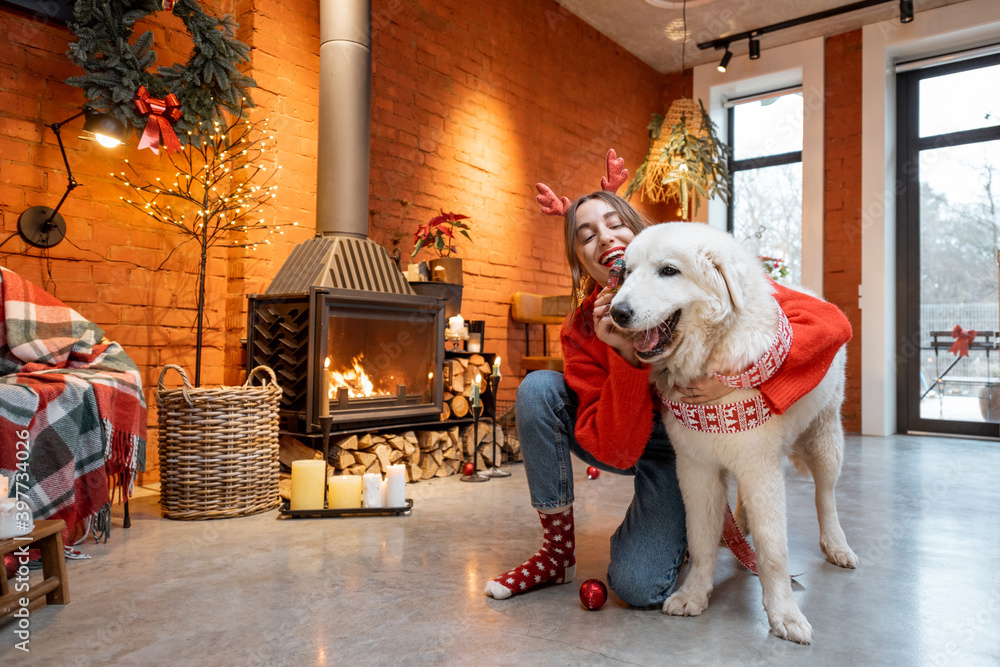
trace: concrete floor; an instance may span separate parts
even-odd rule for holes
[[[879,438],[850,436],[838,495],[844,528],[862,564],[853,572],[826,563],[819,550],[810,483],[789,473],[790,568],[800,575],[795,596],[814,629],[814,644],[800,647],[769,634],[758,581],[722,549],[710,608],[701,617],[673,618],[654,610],[629,609],[613,596],[601,611],[586,611],[578,600],[579,584],[589,578],[605,579],[609,539],[631,497],[631,480],[607,474],[589,482],[576,466],[578,565],[576,581],[499,602],[482,596],[484,581],[521,562],[539,546],[540,531],[520,464],[507,467],[514,477],[467,485],[455,477],[407,486],[415,507],[410,517],[278,520],[276,512],[238,519],[192,522],[161,520],[155,495],[134,500],[132,529],[125,531],[117,520],[108,544],[80,546],[93,560],[68,562],[72,602],[64,607],[45,607],[30,616],[30,655],[16,651],[13,624],[0,625],[0,660],[4,664],[221,665],[476,664],[579,665],[583,664],[770,665],[997,665],[1000,657],[1000,453],[997,442],[905,436]]]

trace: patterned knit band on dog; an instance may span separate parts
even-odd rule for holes
[[[693,430],[712,433],[734,433],[750,430],[764,424],[772,414],[761,394],[752,398],[732,403],[713,405],[694,405],[661,399],[663,403],[685,427]]]
[[[769,348],[762,357],[741,374],[729,376],[713,373],[716,379],[721,383],[730,387],[747,389],[759,386],[775,374],[787,357],[792,343],[793,333],[788,318],[775,301],[779,314],[778,329]]]

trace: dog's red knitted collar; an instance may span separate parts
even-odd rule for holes
[[[723,384],[735,388],[751,388],[759,386],[776,373],[786,358],[792,343],[793,333],[788,318],[775,301],[779,318],[777,331],[769,348],[762,357],[741,374],[729,376],[713,373],[716,379]]]
[[[772,414],[762,396],[758,395],[738,402],[715,405],[694,405],[661,399],[664,404],[685,427],[694,430],[713,433],[734,433],[753,429],[765,423]],[[714,373],[715,378],[723,384],[735,388],[750,388],[757,387],[776,373],[788,355],[792,340],[792,330],[787,317],[779,307],[778,329],[770,347],[750,368],[738,375],[726,376]]]
[[[752,398],[732,403],[713,405],[694,405],[661,399],[682,425],[693,430],[714,433],[733,433],[750,430],[763,424],[770,418],[771,412],[761,394]]]

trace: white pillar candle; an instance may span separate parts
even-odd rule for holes
[[[31,509],[23,502],[19,510],[18,500],[11,498],[0,498],[0,539],[6,539],[28,534],[34,530],[34,526]]]
[[[362,499],[362,489],[363,481],[361,476],[353,475],[343,475],[329,478],[328,508],[335,509],[360,508]]]
[[[330,398],[329,393],[330,389],[329,385],[330,375],[330,358],[326,357],[321,375],[321,382],[320,413],[320,417],[330,417]]]
[[[386,507],[401,507],[405,506],[405,467],[401,464],[390,465],[387,472],[385,485],[386,489]]]
[[[460,314],[453,317],[449,318],[449,331],[456,335],[460,333],[464,326],[464,319]]]
[[[498,379],[501,377],[500,370],[500,366],[501,360],[500,356],[497,356],[494,361],[492,368],[492,376]]]
[[[382,478],[380,474],[376,473],[366,473],[363,477],[363,505],[367,508],[379,508],[383,506],[382,497]]]
[[[301,460],[291,462],[291,491],[290,510],[324,509],[324,490],[326,463],[321,460]]]

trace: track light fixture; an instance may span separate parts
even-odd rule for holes
[[[913,21],[914,17],[914,7],[913,0],[900,0],[899,5],[899,19],[900,23],[908,23]]]
[[[47,125],[55,134],[66,169],[68,180],[67,188],[54,210],[45,206],[34,206],[27,209],[18,217],[18,234],[30,245],[41,248],[47,248],[57,245],[66,235],[66,224],[63,216],[58,213],[59,209],[73,190],[80,185],[73,176],[61,137],[61,126],[81,116],[86,116],[83,129],[85,135],[80,138],[98,141],[102,146],[111,147],[125,142],[127,131],[123,123],[110,115],[98,113],[85,106],[81,111],[63,121]]]
[[[797,18],[788,20],[739,33],[725,36],[697,44],[698,48],[702,50],[711,49],[726,50],[722,60],[717,68],[721,72],[725,72],[731,57],[729,48],[732,43],[745,39],[749,39],[749,58],[754,61],[760,57],[759,37],[765,34],[848,13],[888,3],[895,0],[859,0],[850,4],[832,8]],[[910,23],[914,17],[914,5],[913,0],[898,0],[899,4],[900,23]]]
[[[731,60],[732,54],[729,50],[727,44],[726,50],[717,68],[718,72],[726,72],[728,65]]]

